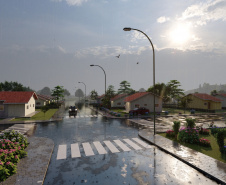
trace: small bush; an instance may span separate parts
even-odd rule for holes
[[[189,127],[190,128],[194,128],[195,126],[195,119],[189,118],[186,119],[187,124],[186,122],[187,129]]]
[[[180,130],[178,134],[178,140],[186,143],[191,143],[191,144],[195,143],[199,143],[199,134],[198,130],[197,130],[193,128],[184,128],[180,129]]]
[[[173,130],[167,130],[166,133],[166,137],[175,137],[175,134]]]
[[[217,142],[219,146],[220,150],[224,147],[224,135],[223,131],[219,131],[217,134]]]
[[[210,141],[209,140],[204,138],[200,138],[199,140],[199,144],[202,146],[208,147],[212,146],[210,144]]]
[[[180,121],[174,121],[173,124],[174,122],[173,128],[175,135],[177,135],[179,131],[180,127]]]
[[[200,129],[199,134],[206,135],[210,135],[209,130],[204,128],[201,128],[201,131]]]

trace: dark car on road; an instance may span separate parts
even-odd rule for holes
[[[136,108],[132,110],[129,111],[129,114],[132,115],[136,115],[140,114],[143,115],[147,113],[149,113],[149,109],[148,109],[144,107],[139,107],[141,108]]]

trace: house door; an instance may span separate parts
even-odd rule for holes
[[[210,102],[208,102],[208,109],[210,109]]]

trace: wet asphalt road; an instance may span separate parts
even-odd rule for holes
[[[93,145],[93,141],[100,141],[104,147],[103,141],[110,140],[108,141],[138,138],[138,129],[131,126],[126,122],[122,120],[109,120],[105,119],[99,115],[97,118],[91,117],[79,117],[86,115],[95,115],[96,112],[84,107],[83,108],[76,118],[69,118],[66,112],[63,122],[61,122],[38,124],[35,132],[35,136],[42,137],[47,137],[53,140],[55,145],[49,167],[45,178],[44,185],[81,184],[119,185],[127,184],[134,185],[138,184],[142,185],[157,184],[159,185],[168,184],[172,185],[191,184],[199,185],[204,184],[216,184],[215,182],[209,179],[180,161],[165,153],[153,146],[147,149],[143,147],[139,150],[131,149],[131,151],[123,152],[121,149],[119,153],[112,153],[106,146],[107,154],[98,154]],[[71,143],[79,143],[81,157],[75,158],[71,158]],[[81,144],[86,142],[90,142],[95,155],[91,156],[86,156]],[[57,156],[59,145],[67,146],[66,158],[57,160]]]

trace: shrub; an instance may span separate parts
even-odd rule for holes
[[[212,146],[210,144],[210,141],[209,140],[204,138],[200,138],[199,140],[199,144],[202,146],[208,147]]]
[[[209,130],[204,128],[201,128],[201,131],[200,129],[199,134],[206,135],[210,135]]]
[[[4,181],[6,179],[11,175],[15,173],[16,173],[17,168],[16,164],[20,161],[21,158],[27,155],[27,152],[23,150],[28,146],[28,142],[26,137],[19,133],[19,132],[12,131],[10,132],[5,132],[4,135],[0,136],[0,181]]]
[[[218,131],[217,136],[217,142],[219,146],[220,150],[224,147],[224,135],[223,131]]]
[[[190,128],[194,128],[195,126],[195,119],[189,118],[186,119],[187,124],[186,122],[187,129],[189,127]]]
[[[173,130],[167,130],[166,133],[166,137],[175,137],[175,134]]]
[[[199,133],[196,129],[192,128],[184,128],[180,129],[180,130],[178,134],[178,140],[186,143],[199,143]]]
[[[173,129],[173,130],[176,136],[177,136],[178,133],[180,128],[180,121],[174,121],[173,124],[174,122]]]

